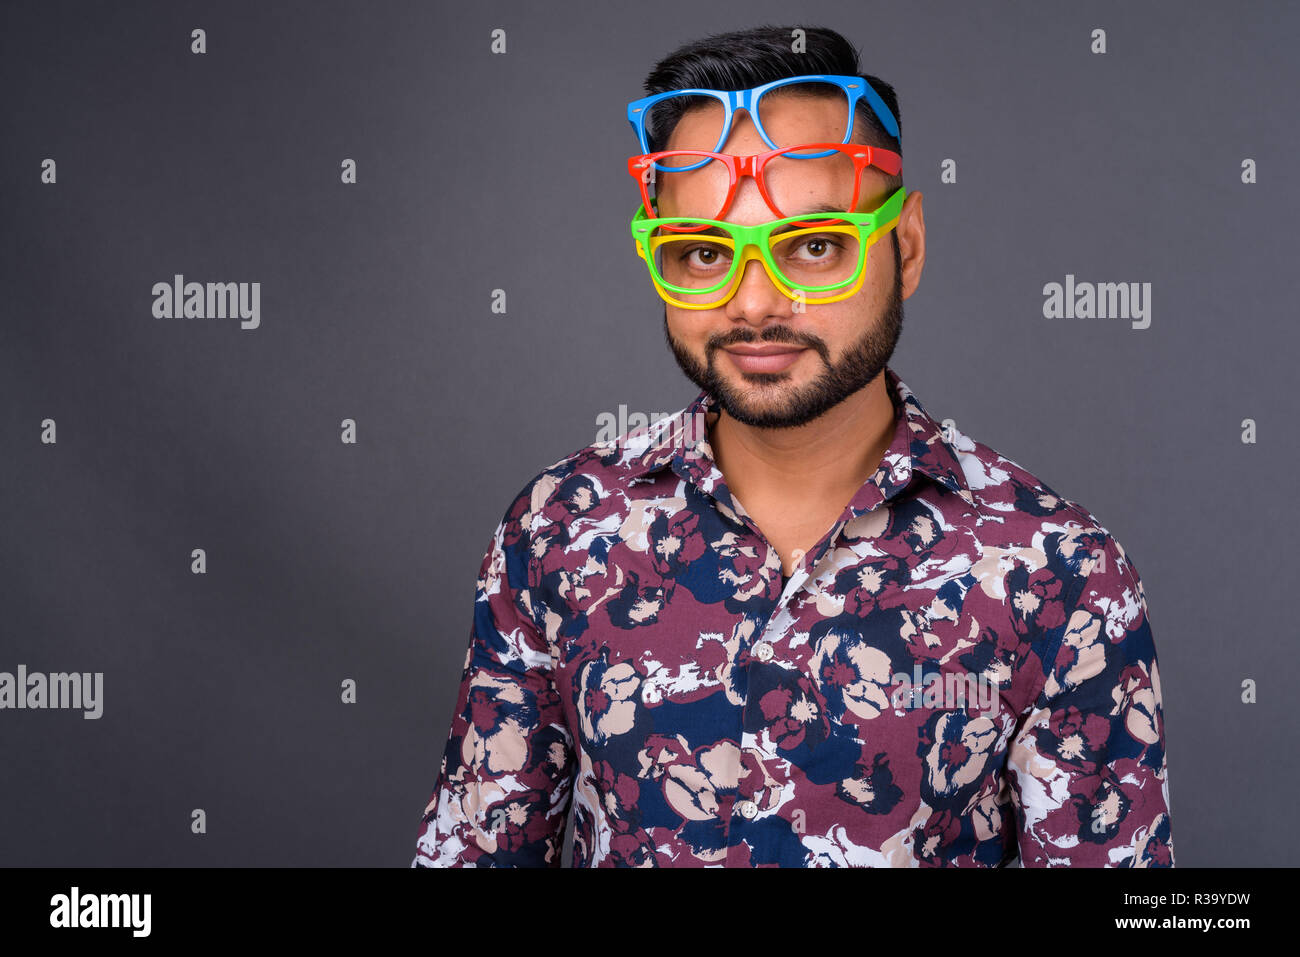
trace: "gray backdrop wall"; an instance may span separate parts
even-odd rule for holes
[[[623,166],[636,145],[623,113],[654,61],[689,38],[766,22],[827,25],[846,34],[900,97],[906,185],[924,193],[929,257],[892,364],[928,407],[1091,509],[1131,554],[1146,588],[1163,681],[1173,825],[1179,865],[1295,864],[1295,546],[1297,247],[1297,7],[1281,3],[662,2],[653,6],[540,3],[71,3],[43,0],[0,7],[0,223],[0,671],[103,673],[99,719],[73,709],[0,710],[0,863],[8,865],[407,865],[442,752],[469,634],[476,570],[506,504],[537,471],[594,440],[601,412],[678,410],[694,394],[662,342],[662,310],[626,235],[637,193]],[[1150,283],[1150,321],[1045,318],[1043,287],[1075,281]],[[259,320],[156,318],[153,286],[188,281],[259,283]],[[206,53],[191,53],[193,29],[206,31]],[[491,52],[492,30],[505,29],[506,53]]]

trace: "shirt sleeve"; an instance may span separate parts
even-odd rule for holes
[[[517,520],[508,513],[497,529],[479,570],[470,640],[449,733],[436,781],[419,830],[413,867],[559,867],[569,804],[574,741],[565,720],[549,643],[531,616],[529,592],[529,543]]]
[[[1087,552],[1077,598],[1052,649],[1042,689],[1022,715],[1007,757],[1018,824],[1021,866],[1173,867],[1173,857],[1161,692],[1156,654],[1142,584],[1122,546],[1103,529],[1092,529],[1082,543]]]

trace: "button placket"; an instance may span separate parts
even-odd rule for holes
[[[787,606],[787,599],[796,593],[812,576],[814,564],[826,554],[847,524],[847,520],[840,520],[815,549],[816,558],[809,553],[800,551],[796,568],[776,602],[764,626],[759,638],[751,648],[751,658],[763,662],[771,661],[777,653],[773,642],[768,636],[775,630],[785,631],[793,627],[796,618]],[[760,813],[759,804],[750,798],[741,795],[731,810],[750,821]],[[758,530],[746,517],[746,524],[751,526],[754,532],[768,547],[767,564],[772,563],[775,551]],[[742,747],[749,747],[757,744],[757,736],[745,731],[742,735]],[[774,561],[779,571],[782,564],[777,556]],[[747,708],[749,704],[747,699],[743,707]],[[782,614],[789,620],[782,621]],[[782,627],[776,627],[779,621]]]
[[[775,650],[768,636],[780,614],[786,610],[782,601],[778,597],[756,641],[750,646],[748,667],[752,667],[754,661],[769,662],[775,655]],[[759,804],[743,793],[738,793],[737,798],[731,809],[731,814],[738,814],[749,821],[759,815]],[[778,575],[782,566],[775,550],[766,540],[759,529],[746,517],[744,522],[767,548],[764,568],[774,566]],[[739,741],[743,751],[758,748],[758,737],[754,732],[742,730]],[[741,707],[743,729],[743,716],[751,704],[747,692]]]

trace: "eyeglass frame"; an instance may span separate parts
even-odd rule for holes
[[[755,108],[764,94],[779,87],[801,83],[822,82],[839,87],[848,98],[848,118],[842,143],[848,143],[852,134],[857,103],[864,98],[888,133],[896,139],[900,136],[896,118],[880,96],[862,76],[815,74],[780,79],[745,90],[733,91],[693,88],[665,91],[632,101],[628,104],[627,115],[644,153],[651,152],[644,120],[651,107],[664,100],[681,96],[706,96],[720,101],[724,109],[723,127],[713,151],[719,151],[729,135],[736,109],[745,109],[764,143],[772,149],[778,148],[762,125],[761,117]]]
[[[663,301],[680,308],[698,310],[718,308],[733,298],[741,283],[736,279],[751,258],[757,260],[774,286],[788,298],[808,304],[823,304],[847,299],[858,292],[866,276],[865,266],[869,250],[884,234],[897,225],[907,193],[906,187],[900,187],[872,212],[827,212],[821,226],[776,235],[792,236],[802,232],[814,232],[841,224],[856,225],[860,246],[859,259],[853,275],[841,282],[819,286],[802,286],[788,281],[772,258],[772,236],[778,227],[810,223],[810,213],[754,225],[746,225],[687,217],[654,218],[646,216],[647,207],[639,206],[630,224],[637,253],[645,262],[653,284]],[[717,228],[727,235],[709,238],[730,242],[733,253],[732,263],[725,277],[715,285],[704,289],[689,290],[660,278],[652,261],[654,251],[648,246],[652,230],[675,223]],[[721,299],[705,303],[676,299],[670,292],[703,295],[720,290],[729,284],[731,290]],[[826,297],[808,297],[808,292],[825,292],[843,290]],[[736,248],[742,250],[739,258],[733,254]],[[691,237],[683,230],[682,241]]]
[[[645,209],[651,209],[655,204],[649,193],[646,170],[650,168],[666,173],[692,172],[711,161],[720,162],[727,169],[729,176],[728,192],[720,210],[712,216],[714,220],[724,216],[732,204],[740,176],[751,176],[769,209],[779,217],[785,216],[767,190],[763,174],[764,167],[774,158],[797,151],[818,150],[816,154],[795,159],[821,158],[832,152],[843,152],[854,163],[854,192],[846,208],[854,210],[860,197],[862,171],[873,166],[892,176],[898,175],[901,169],[901,155],[890,150],[863,144],[812,143],[790,146],[749,155],[741,155],[702,150],[664,150],[629,157],[627,164],[628,173],[638,180]],[[656,159],[674,155],[702,156],[708,158],[692,166],[663,169]],[[685,232],[708,227],[700,226],[691,228],[682,227],[675,230]]]

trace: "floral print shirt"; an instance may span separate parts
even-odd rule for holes
[[[716,409],[708,394],[635,435],[585,447],[538,474],[522,489],[496,530],[478,575],[471,635],[448,741],[418,833],[413,866],[560,867],[566,823],[573,815],[573,866],[1006,866],[1173,866],[1159,673],[1142,584],[1132,559],[1091,514],[993,450],[934,420],[892,369],[885,369],[897,427],[881,464],[783,586],[781,558],[724,482],[698,421]]]

